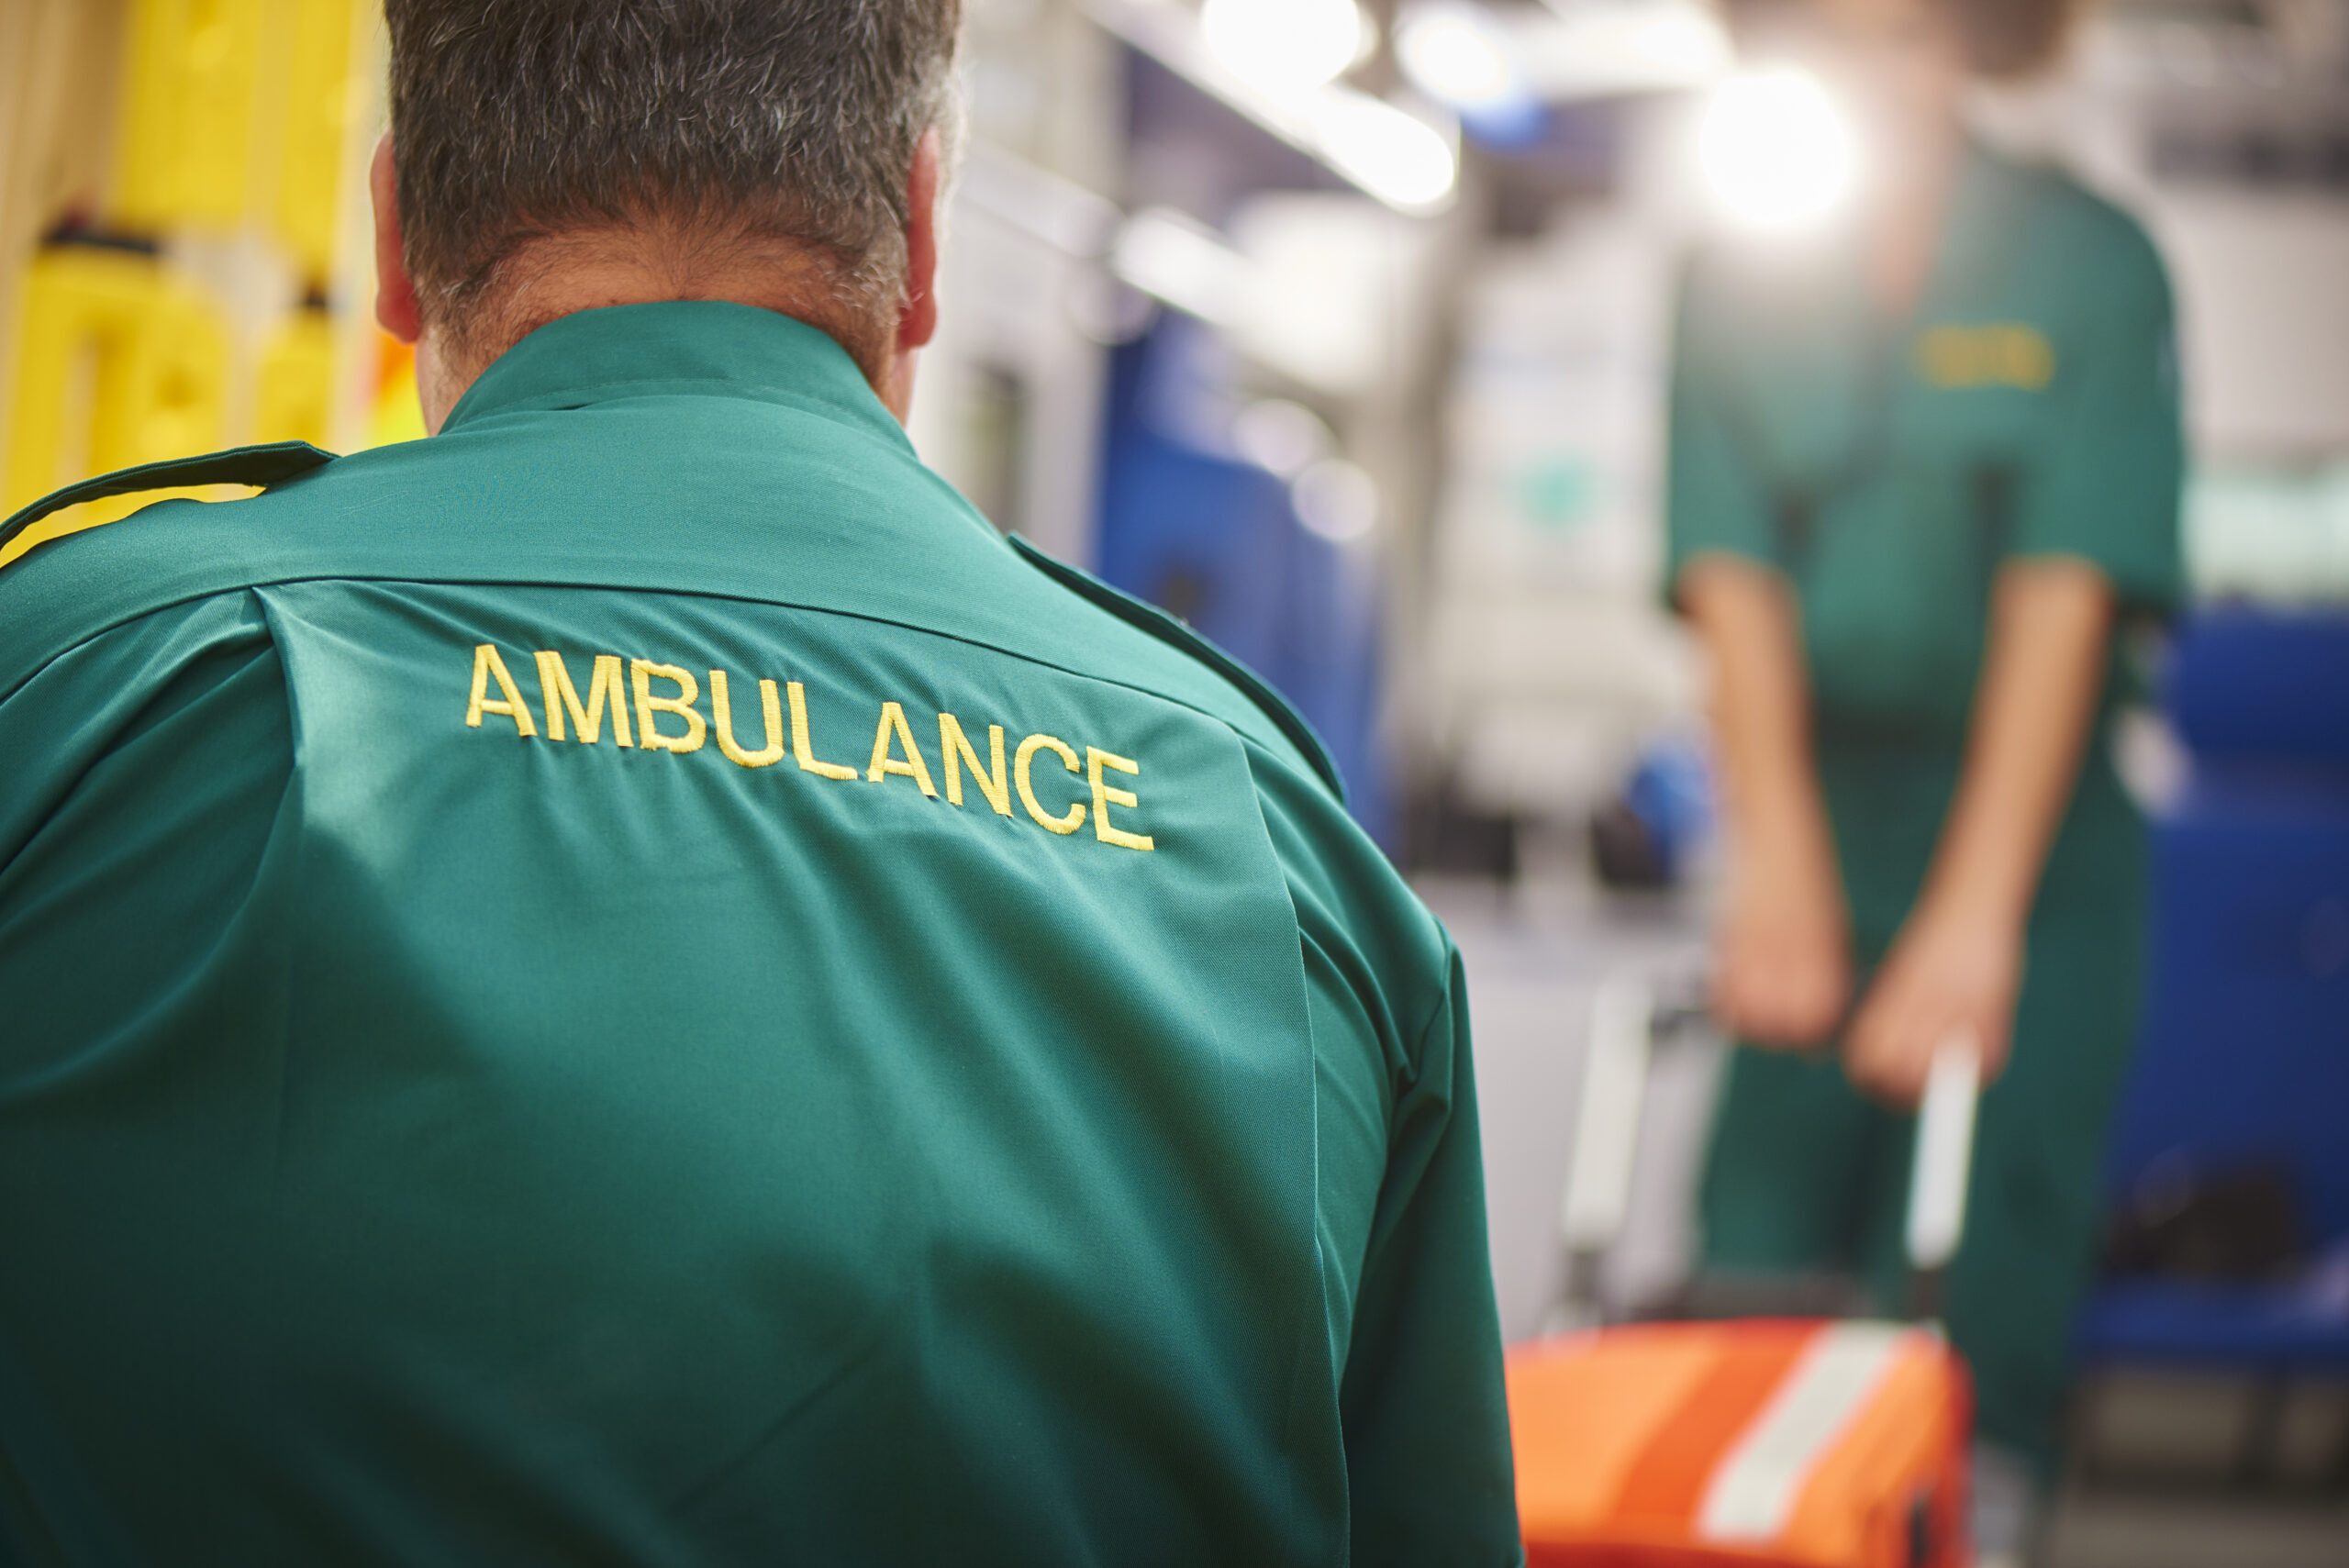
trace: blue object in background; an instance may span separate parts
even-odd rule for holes
[[[1710,837],[1714,827],[1714,802],[1709,761],[1701,744],[1693,738],[1673,737],[1654,741],[1643,751],[1626,786],[1623,798],[1626,807],[1647,827],[1669,881],[1677,882],[1686,875],[1691,857]]]
[[[2296,1284],[2204,1284],[2148,1277],[2112,1282],[2099,1291],[2082,1325],[2082,1350],[2099,1359],[2188,1360],[2276,1370],[2349,1364],[2349,1293],[2338,1277],[2349,1256],[2349,616],[2275,616],[2232,611],[2206,617],[2182,630],[2165,685],[2165,706],[2194,759],[2190,783],[2156,824],[2153,978],[2139,1058],[2116,1122],[2109,1167],[2115,1192],[2125,1192],[2160,1161],[2206,1171],[2281,1161],[2297,1175],[2299,1208],[2326,1264]]]
[[[2283,759],[2326,768],[2349,769],[2349,614],[2284,615],[2230,609],[2202,615],[2182,629],[2165,684],[2165,705],[2182,740],[2203,762],[2226,766],[2263,759]]]
[[[1118,350],[1113,362],[1098,551],[1099,572],[1108,582],[1178,616],[1281,691],[1319,733],[1344,779],[1353,817],[1391,853],[1393,848],[1386,773],[1376,734],[1379,686],[1379,595],[1373,550],[1339,545],[1308,531],[1298,520],[1287,481],[1228,451],[1236,390],[1223,348],[1209,329],[1188,318],[1167,314],[1142,338]]]

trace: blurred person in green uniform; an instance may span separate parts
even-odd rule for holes
[[[338,460],[294,444],[157,466],[51,498],[234,480],[270,487],[241,502],[168,501],[26,554],[0,588],[0,1558],[13,1563],[1468,1563],[1520,1561],[1460,965],[1449,939],[1351,821],[1312,734],[1253,679],[1167,619],[1007,540],[917,460],[901,426],[935,304],[939,202],[953,134],[953,0],[391,1],[393,131],[374,167],[381,320],[416,344],[430,439]]]
[[[2117,631],[2178,601],[2181,442],[2169,294],[2159,258],[2137,223],[2059,173],[2001,158],[1967,136],[1960,106],[1969,77],[2031,72],[2056,52],[2067,18],[2052,0],[1739,0],[1731,12],[1743,49],[1801,61],[1849,106],[1872,170],[1848,218],[1813,233],[1730,240],[1698,254],[1682,284],[1672,398],[1669,520],[1671,590],[1709,651],[1732,851],[1714,1003],[1745,1049],[1733,1055],[1701,1194],[1705,1266],[1713,1281],[1854,1270],[1896,1310],[1911,1108],[1937,1044],[1962,1032],[1980,1043],[1987,1073],[1965,1246],[1949,1280],[1947,1321],[1977,1375],[1981,1435],[2043,1478],[2054,1462],[2071,1315],[2093,1262],[2105,1128],[2129,1058],[2138,1002],[2146,876],[2143,828],[2102,743],[2120,685]]]

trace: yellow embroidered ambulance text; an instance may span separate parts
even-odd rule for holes
[[[695,672],[677,665],[598,653],[589,661],[584,700],[570,661],[557,651],[534,652],[545,739],[598,745],[607,715],[616,747],[682,754],[698,751],[714,737],[720,756],[743,769],[763,769],[793,756],[800,771],[831,781],[877,783],[902,776],[932,800],[941,795],[905,707],[897,701],[882,702],[866,769],[822,760],[816,755],[803,683],[757,680],[755,750],[735,728],[750,719],[724,670],[708,670],[708,717],[701,713],[702,686]],[[936,724],[946,803],[965,806],[965,776],[993,812],[1012,818],[1014,795],[1031,821],[1056,836],[1074,836],[1089,820],[1099,842],[1141,852],[1155,850],[1154,839],[1114,824],[1110,810],[1137,811],[1141,804],[1136,793],[1108,782],[1106,773],[1139,777],[1141,765],[1131,759],[1087,745],[1084,752],[1049,733],[1028,734],[1007,757],[1006,730],[988,725],[985,760],[957,716],[941,711]],[[540,724],[495,644],[476,645],[464,723],[480,729],[486,716],[505,717],[523,740],[540,738]],[[1038,795],[1040,762],[1082,778],[1085,789],[1056,812]]]

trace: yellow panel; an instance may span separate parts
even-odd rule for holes
[[[114,199],[117,217],[133,227],[159,223],[174,206],[179,181],[178,128],[184,116],[184,74],[177,44],[179,0],[134,0],[128,10],[127,62],[121,85],[123,121],[117,140]]]
[[[335,335],[332,320],[323,309],[305,309],[284,321],[273,332],[262,360],[257,424],[250,439],[262,442],[300,439],[325,448],[331,433]]]
[[[425,438],[428,433],[422,417],[412,348],[384,337],[379,340],[379,377],[375,401],[370,416],[366,444],[372,448]]]
[[[210,299],[168,276],[150,258],[72,247],[45,252],[28,268],[23,289],[4,502],[11,511],[65,484],[130,465],[207,450],[219,444],[227,337]]]
[[[225,328],[209,301],[191,288],[168,283],[159,290],[140,343],[145,351],[137,379],[126,381],[124,401],[117,409],[102,408],[94,448],[111,439],[120,440],[120,462],[103,465],[116,467],[203,452],[220,444],[228,344]],[[105,422],[111,414],[119,423]]]
[[[258,61],[264,33],[265,0],[132,0],[125,124],[116,188],[116,220],[132,228],[157,229],[185,224],[228,228],[240,224],[250,208]]]
[[[352,64],[354,27],[360,11],[355,0],[291,0],[292,61],[285,89],[282,146],[275,205],[275,227],[306,280],[315,283],[328,277],[333,267],[341,179],[351,117],[360,102],[359,84]]]
[[[262,0],[180,0],[191,17],[186,35],[189,94],[180,204],[185,220],[233,228],[249,211],[257,63],[261,52],[264,7]]]

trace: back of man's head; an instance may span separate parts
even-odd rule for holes
[[[467,349],[493,354],[552,315],[533,288],[557,256],[603,247],[677,276],[685,294],[694,272],[787,254],[804,265],[803,313],[872,367],[905,294],[907,181],[920,137],[934,126],[952,138],[957,116],[952,72],[959,0],[386,0],[392,45],[391,103],[403,255],[424,321]]]

